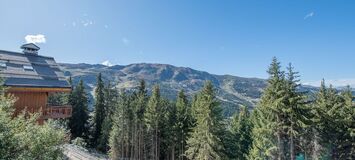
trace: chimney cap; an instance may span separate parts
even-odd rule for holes
[[[33,43],[28,43],[23,45],[22,44],[21,49],[31,48],[30,49],[38,50],[41,48],[39,47]]]
[[[33,43],[28,43],[21,46],[21,50],[22,48],[24,53],[37,54],[38,52],[39,49],[40,51],[40,47],[39,47]]]

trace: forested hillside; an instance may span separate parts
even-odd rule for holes
[[[117,89],[109,83],[105,83],[101,74],[97,75],[94,93],[94,112],[88,113],[88,100],[84,88],[83,79],[75,86],[73,92],[68,96],[68,100],[73,107],[73,115],[69,122],[69,127],[72,134],[73,143],[109,154],[112,159],[192,159],[211,160],[220,159],[261,160],[270,159],[287,160],[304,159],[308,160],[319,159],[354,159],[355,151],[355,131],[354,120],[355,110],[354,98],[350,86],[339,92],[323,80],[318,91],[309,93],[300,88],[299,75],[290,64],[285,71],[281,69],[281,64],[274,58],[268,70],[269,78],[259,101],[252,111],[243,106],[230,118],[223,117],[221,100],[217,98],[218,92],[212,81],[206,81],[198,92],[188,99],[185,90],[180,90],[174,100],[170,100],[161,90],[164,86],[157,84],[151,89],[147,89],[145,80],[140,80],[138,86],[131,90]]]
[[[85,86],[90,93],[93,93],[96,82],[96,76],[101,73],[104,81],[107,82],[109,81],[119,89],[133,90],[133,89],[138,87],[140,80],[145,79],[149,93],[155,84],[159,84],[162,94],[167,98],[171,100],[175,99],[180,89],[186,92],[189,99],[202,88],[205,81],[211,81],[216,90],[216,97],[220,100],[223,110],[224,116],[232,116],[239,105],[244,105],[251,109],[256,105],[261,95],[263,88],[265,88],[267,83],[265,79],[251,78],[246,78],[228,75],[216,75],[205,72],[183,67],[176,67],[171,65],[161,64],[152,64],[143,63],[139,64],[133,64],[125,66],[116,65],[111,67],[99,64],[95,65],[85,64],[60,64],[62,70],[65,71],[66,76],[71,76],[75,85],[78,83],[80,79],[83,79]],[[303,86],[301,90],[314,92],[317,88],[308,86]],[[94,101],[92,96],[89,96],[91,107]]]

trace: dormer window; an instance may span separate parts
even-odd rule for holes
[[[25,65],[23,66],[25,71],[33,71],[34,70],[32,66],[30,65]]]
[[[7,66],[5,61],[0,61],[0,68],[6,68]]]

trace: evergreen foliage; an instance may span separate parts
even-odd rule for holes
[[[177,156],[179,160],[183,160],[185,157],[184,153],[185,153],[187,146],[186,141],[187,143],[188,136],[191,131],[192,123],[191,119],[192,119],[191,113],[191,109],[186,95],[185,94],[183,90],[181,90],[178,95],[176,102],[176,123],[175,121],[176,146]]]
[[[74,139],[77,137],[85,137],[85,139],[88,139],[88,121],[89,117],[88,112],[88,100],[87,95],[85,91],[84,85],[82,80],[81,79],[78,85],[77,85],[69,96],[69,103],[71,104],[72,108],[72,115],[69,121],[68,125],[70,129],[71,134],[71,138]]]
[[[187,140],[188,149],[186,150],[186,154],[187,158],[192,159],[210,160],[214,159],[216,160],[224,158],[223,151],[224,150],[223,145],[221,141],[221,136],[220,134],[224,126],[222,121],[221,110],[219,103],[216,99],[214,90],[211,82],[207,82],[202,90],[198,95],[194,103],[195,109],[196,126],[193,127],[191,137]]]
[[[93,128],[92,139],[93,139],[92,144],[93,146],[97,146],[99,142],[101,133],[102,131],[102,127],[106,114],[105,97],[104,93],[105,88],[101,73],[99,73],[99,74],[97,77],[97,84],[95,90],[95,96],[94,113],[93,122],[94,130]]]
[[[103,120],[102,128],[99,139],[97,148],[101,151],[106,153],[109,149],[108,142],[109,144],[109,138],[110,132],[112,128],[113,118],[115,110],[117,105],[118,99],[118,93],[116,89],[117,88],[112,87],[110,83],[109,83],[105,86],[104,91],[105,113],[104,122]]]
[[[163,114],[162,105],[162,100],[160,96],[160,91],[159,86],[154,86],[152,93],[152,95],[149,100],[148,103],[146,111],[144,115],[145,121],[147,127],[148,145],[147,150],[148,148],[148,155],[149,159],[158,160],[160,157],[161,132],[160,128],[162,123],[161,118]]]
[[[246,160],[252,143],[251,133],[252,131],[252,124],[250,118],[250,114],[246,106],[241,106],[239,110],[239,113],[236,113],[232,120],[231,128],[233,136],[232,142],[233,141],[234,150],[233,155],[229,156],[233,159],[242,160]]]

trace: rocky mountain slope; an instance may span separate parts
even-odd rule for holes
[[[88,90],[92,92],[96,82],[96,76],[101,72],[106,82],[107,81],[114,82],[118,88],[132,89],[136,88],[140,80],[144,79],[147,83],[148,88],[150,88],[155,84],[159,84],[163,95],[170,99],[174,99],[177,95],[178,91],[182,89],[186,91],[188,95],[192,95],[202,88],[205,81],[212,81],[217,91],[217,96],[220,100],[224,109],[224,115],[229,116],[235,112],[239,105],[244,105],[251,108],[255,106],[262,92],[262,90],[266,85],[266,80],[255,78],[246,78],[228,75],[216,75],[205,72],[183,67],[177,67],[165,64],[151,64],[143,63],[126,65],[126,66],[119,65],[111,66],[111,67],[99,64],[93,65],[80,63],[82,64],[60,64],[61,69],[64,71],[66,76],[72,76],[74,83],[78,82],[81,77],[84,81]]]

